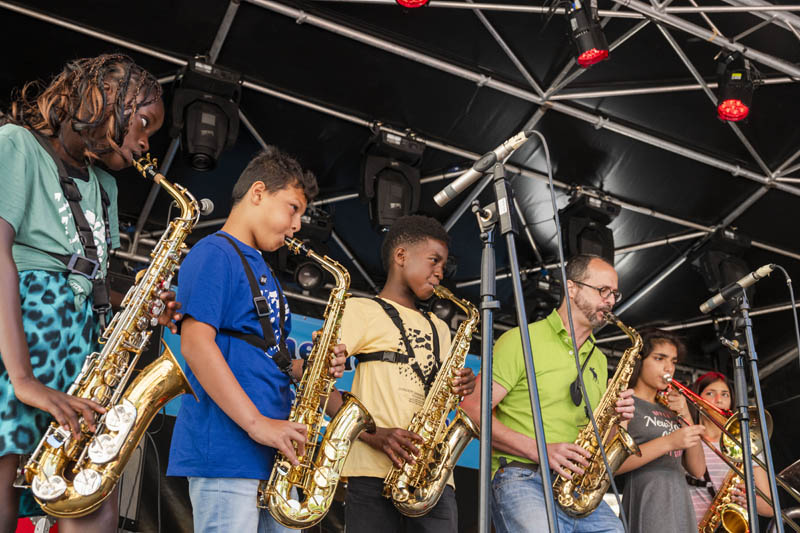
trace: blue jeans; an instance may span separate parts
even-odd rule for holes
[[[275,521],[267,510],[258,508],[256,503],[259,480],[236,478],[209,478],[189,477],[189,490],[193,511],[194,532],[199,533],[287,533],[296,531],[284,526]]]
[[[492,481],[493,496],[492,509],[492,518],[497,533],[539,533],[548,529],[541,474],[528,469],[513,467],[506,467],[498,470]],[[579,519],[573,518],[564,513],[556,503],[559,533],[584,533],[593,532],[624,533],[623,524],[604,501],[600,506],[587,517]]]

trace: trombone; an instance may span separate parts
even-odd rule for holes
[[[662,377],[672,388],[684,396],[697,409],[700,414],[708,419],[722,431],[718,450],[706,436],[701,437],[704,443],[742,479],[746,479],[744,474],[735,463],[741,463],[743,459],[743,448],[741,444],[739,419],[737,414],[714,406],[685,386],[674,380],[670,374],[666,374]],[[751,406],[748,410],[750,414],[752,460],[763,469],[767,470],[765,463],[756,456],[763,450],[763,436],[760,431],[758,421],[756,408]],[[776,483],[800,503],[800,492],[782,479],[783,475],[778,475],[776,479]],[[783,520],[791,526],[796,532],[800,533],[800,526],[788,517],[785,513],[781,512]],[[772,499],[756,486],[754,491],[764,500],[772,506]],[[772,419],[770,414],[765,411],[767,429],[770,437],[772,431]],[[686,425],[692,425],[680,416],[680,421]]]

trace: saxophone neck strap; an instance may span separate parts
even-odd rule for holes
[[[392,321],[400,333],[402,341],[406,349],[406,355],[388,351],[357,355],[359,362],[380,361],[409,364],[412,370],[419,378],[423,384],[426,397],[432,385],[441,366],[438,333],[434,324],[428,313],[422,313],[429,323],[431,328],[434,362],[434,366],[427,378],[423,373],[410,342],[406,334],[405,327],[396,308],[379,297],[371,298],[379,304]]]
[[[76,253],[66,255],[45,251],[49,255],[63,263],[70,274],[76,274],[84,277],[92,282],[92,308],[97,313],[102,330],[106,324],[106,315],[111,308],[110,299],[110,290],[107,278],[102,277],[98,252],[92,229],[86,218],[80,203],[82,196],[74,180],[69,176],[61,159],[56,153],[47,138],[36,132],[32,132],[41,146],[51,157],[56,165],[60,184],[64,196],[68,203],[84,253],[83,255]],[[106,245],[111,250],[111,239],[108,209],[110,200],[101,183],[97,180],[101,198]]]
[[[250,286],[254,309],[257,315],[263,334],[262,338],[252,334],[247,334],[231,330],[220,330],[224,333],[242,340],[261,349],[266,353],[267,348],[271,346],[277,346],[278,350],[271,358],[282,372],[289,377],[292,383],[296,383],[291,373],[292,362],[285,341],[284,327],[285,321],[284,298],[282,290],[269,265],[267,267],[275,280],[278,293],[279,321],[279,330],[282,336],[280,343],[277,342],[270,320],[270,314],[271,310],[268,302],[261,292],[252,269],[244,255],[234,240],[230,237],[222,233],[217,233],[217,235],[226,239],[238,254]]]

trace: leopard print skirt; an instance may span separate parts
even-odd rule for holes
[[[67,282],[67,272],[21,271],[19,288],[22,307],[22,318],[34,374],[37,379],[47,386],[65,392],[76,378],[87,355],[98,348],[97,342],[99,327],[88,298],[80,308],[75,308],[74,295]],[[32,453],[46,430],[52,418],[50,414],[22,403],[16,399],[5,367],[0,361],[0,455]]]

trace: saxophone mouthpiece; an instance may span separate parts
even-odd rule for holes
[[[284,237],[285,244],[293,254],[298,255],[303,254],[307,254],[309,250],[303,241],[295,238],[289,237]]]
[[[610,311],[606,311],[603,315],[604,319],[610,324],[614,325],[618,322],[618,318],[612,313]]]

